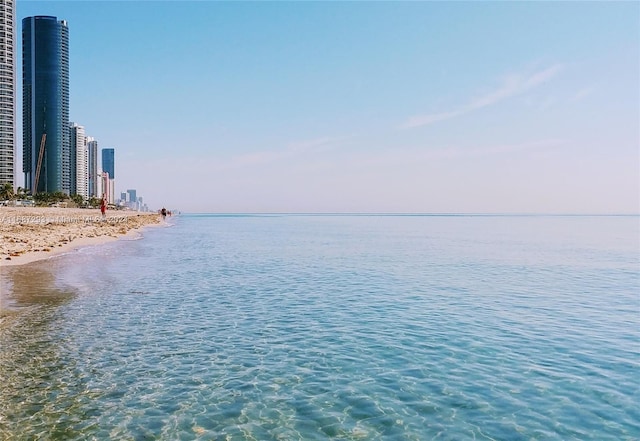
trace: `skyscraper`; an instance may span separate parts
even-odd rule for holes
[[[16,64],[15,60],[16,46],[15,18],[16,4],[15,0],[0,0],[0,185],[9,183],[15,185],[16,109]]]
[[[69,66],[68,29],[66,21],[50,16],[36,16],[23,19],[23,52],[23,170],[25,174],[25,187],[33,193],[40,192],[70,192],[71,175],[69,131]]]
[[[102,172],[100,182],[101,180],[102,196],[106,198],[108,203],[114,203],[113,196],[114,190],[111,185],[112,181],[109,177],[109,174],[106,172]]]
[[[88,197],[88,164],[86,140],[84,127],[74,123],[70,123],[69,129],[70,133],[70,194],[76,194],[81,196],[86,200]]]
[[[135,189],[129,189],[126,191],[129,197],[128,198],[129,202],[133,202],[133,203],[137,202],[136,191]]]
[[[115,203],[115,150],[112,148],[106,148],[102,150],[102,166],[103,176],[105,172],[108,177],[108,186],[109,190],[107,194],[107,199],[109,203]]]
[[[98,143],[95,139],[91,137],[87,137],[86,139],[88,159],[88,198],[99,197],[98,189],[98,185],[100,177],[98,174]]]
[[[112,148],[103,148],[102,151],[102,171],[109,173],[110,179],[115,179],[115,150]]]

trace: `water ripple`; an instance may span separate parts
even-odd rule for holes
[[[640,438],[639,391],[636,375],[640,364],[637,250],[618,240],[622,232],[637,240],[637,228],[623,218],[504,218],[336,217],[183,217],[174,228],[150,231],[145,240],[109,245],[7,272],[13,308],[0,322],[0,439],[312,440],[317,439],[365,440],[484,439],[632,440]],[[616,229],[615,237],[604,240],[609,230]],[[553,238],[539,234],[555,230]]]

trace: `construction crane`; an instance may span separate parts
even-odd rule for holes
[[[38,190],[38,185],[43,157],[45,148],[46,134],[47,133],[43,133],[41,140],[41,141],[36,171],[34,187],[31,194],[35,196]]]

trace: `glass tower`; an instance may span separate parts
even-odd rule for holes
[[[115,203],[115,150],[112,148],[106,148],[102,150],[102,166],[103,174],[108,178],[105,187],[109,190],[105,192],[107,195],[107,201],[110,203]]]
[[[107,172],[110,179],[115,179],[115,160],[114,155],[115,157],[115,152],[113,148],[106,148],[102,150],[102,168],[103,172]]]
[[[15,173],[16,123],[16,66],[15,57],[16,49],[15,26],[16,4],[14,0],[0,0],[0,185],[7,184],[14,185]]]
[[[50,16],[34,16],[23,19],[22,43],[23,81],[23,171],[25,175],[25,187],[34,194],[38,192],[63,192],[69,195],[71,179],[69,119],[69,64],[68,29],[66,21]]]

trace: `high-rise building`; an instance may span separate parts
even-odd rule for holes
[[[16,64],[15,60],[16,48],[16,27],[15,23],[16,9],[16,0],[0,0],[0,185],[9,183],[15,186],[15,160],[16,138]]]
[[[85,132],[84,127],[71,122],[69,127],[70,133],[70,194],[74,195],[76,194],[81,196],[85,199],[88,199],[88,159]]]
[[[133,203],[137,202],[136,191],[135,189],[128,189],[127,191],[129,198],[128,196],[128,201]]]
[[[115,204],[114,194],[114,190],[112,185],[113,181],[107,172],[102,172],[101,177],[102,197],[105,197],[109,204]]]
[[[110,179],[115,179],[115,150],[112,148],[103,148],[102,151],[102,168],[103,172],[109,173]]]
[[[115,203],[115,152],[114,148],[106,148],[102,150],[102,168],[103,174],[107,173],[109,180],[108,184],[109,192],[107,196],[109,203]]]
[[[93,137],[88,137],[86,138],[88,161],[88,197],[91,198],[100,196],[98,189],[98,185],[100,178],[98,174],[98,143]]]
[[[25,174],[25,188],[33,193],[40,192],[70,192],[71,174],[69,131],[69,63],[68,30],[66,21],[50,16],[34,16],[23,19],[22,43],[23,83],[23,170]]]
[[[98,191],[96,195],[97,198],[100,199],[104,196],[105,192],[103,184],[103,172],[100,170],[98,170],[97,181],[97,189]]]

